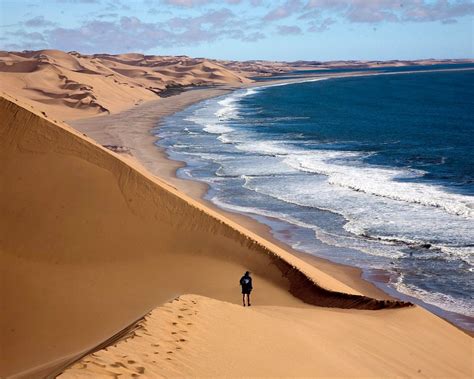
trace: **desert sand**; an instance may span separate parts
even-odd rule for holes
[[[323,72],[330,69],[359,69],[378,68],[399,67],[427,65],[453,65],[467,63],[474,63],[474,59],[421,59],[419,60],[408,60],[368,61],[356,60],[334,61],[301,61],[285,62],[256,60],[244,61],[219,60],[212,61],[242,75],[255,77],[260,76],[271,76],[277,74],[284,74],[293,71],[315,71],[319,70]]]
[[[207,85],[249,83],[249,79],[209,60],[184,57],[159,57],[134,54],[108,55],[109,54],[82,55],[76,52],[67,53],[57,50],[42,50],[22,52],[0,52],[0,89],[8,93],[14,93],[17,98],[36,104],[43,111],[60,120],[69,120],[93,115],[114,113],[145,101],[168,95],[170,91],[175,91],[182,87]]]
[[[196,199],[194,193],[183,193],[178,182],[168,183],[159,172],[173,172],[173,166],[153,167],[154,156],[140,147],[155,139],[147,132],[157,116],[152,115],[141,123],[132,118],[145,109],[152,110],[166,100],[170,110],[180,105],[153,95],[151,101],[135,106],[134,88],[128,88],[130,99],[108,100],[106,91],[100,104],[108,104],[110,113],[119,112],[122,123],[113,122],[107,127],[86,131],[79,120],[74,124],[91,138],[60,121],[104,113],[89,105],[79,110],[55,103],[46,109],[43,102],[11,84],[10,93],[0,97],[0,257],[1,297],[0,336],[0,377],[39,377],[60,375],[64,377],[137,376],[149,377],[178,376],[387,376],[472,377],[472,338],[445,321],[420,308],[392,300],[374,299],[375,294],[347,283],[342,275],[336,278],[296,256],[242,224]],[[252,271],[256,288],[251,309],[241,307],[238,280],[245,269]],[[181,106],[229,89],[225,87],[205,94],[199,90],[186,92],[180,98]],[[92,86],[99,88],[103,76],[90,74]],[[97,117],[104,125],[116,115]],[[226,85],[236,85],[232,78]]]
[[[206,297],[194,295],[184,295],[154,310],[132,328],[128,335],[111,347],[89,355],[58,377],[63,378],[135,376],[154,378],[159,377],[383,377],[469,377],[470,344],[469,338],[458,339],[459,335],[444,327],[445,322],[420,310],[402,309],[395,311],[353,311],[324,308],[304,308],[292,306],[259,306],[248,308]]]

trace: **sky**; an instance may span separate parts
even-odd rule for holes
[[[14,51],[46,49],[74,50],[84,54],[136,52],[155,55],[185,55],[221,59],[244,60],[258,59],[287,61],[304,60],[370,60],[448,58],[474,58],[474,0],[136,0],[132,1],[122,0],[0,0],[0,49]]]

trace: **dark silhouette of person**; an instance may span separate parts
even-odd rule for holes
[[[250,294],[253,288],[252,283],[252,279],[250,276],[250,272],[248,271],[247,270],[240,280],[240,284],[242,288],[242,296],[243,306],[245,306],[245,297],[247,297],[247,306],[251,306],[250,301]]]

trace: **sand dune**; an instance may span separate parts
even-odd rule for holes
[[[27,371],[45,373],[95,346],[159,304],[181,294],[195,293],[226,301],[240,302],[238,279],[244,270],[251,269],[260,287],[254,299],[259,304],[301,307],[309,306],[302,302],[332,307],[371,309],[406,306],[400,302],[375,300],[365,296],[201,205],[137,168],[131,166],[117,155],[87,139],[64,124],[48,120],[39,112],[5,95],[0,100],[0,176],[2,180],[0,190],[0,246],[2,289],[2,310],[0,322],[2,352],[0,376]]]
[[[292,71],[317,70],[323,71],[330,69],[355,69],[382,68],[426,65],[447,64],[452,64],[473,63],[474,59],[424,59],[420,60],[398,60],[376,61],[347,60],[341,61],[302,61],[282,62],[253,60],[247,61],[240,61],[222,60],[214,61],[241,75],[248,76],[269,76],[277,74],[288,73]]]
[[[472,346],[468,338],[460,338],[462,333],[445,327],[445,322],[421,310],[407,309],[380,312],[332,310],[325,308],[302,308],[274,306],[262,306],[247,308],[197,295],[184,295],[154,310],[143,319],[127,330],[127,335],[116,336],[115,340],[109,341],[112,346],[88,355],[63,373],[59,378],[110,377],[132,377],[136,375],[149,378],[168,377],[396,377],[460,377],[469,375],[469,364]]]
[[[377,300],[367,296],[183,194],[126,157],[113,153],[59,120],[112,113],[165,95],[167,90],[181,86],[215,84],[238,84],[249,80],[218,62],[182,57],[157,57],[134,54],[85,56],[75,53],[46,50],[38,52],[0,53],[0,88],[16,96],[0,96],[0,376],[37,377],[56,374],[85,355],[65,376],[94,377],[117,372],[126,376],[143,373],[147,377],[181,375],[275,375],[434,376],[470,376],[471,338],[449,324],[423,310],[401,302]],[[252,309],[241,308],[238,279],[247,268],[252,271],[257,286]],[[244,341],[252,339],[252,351],[241,350]],[[118,344],[92,356],[88,353],[113,344]],[[153,364],[154,344],[162,346]],[[116,122],[102,133],[113,133]],[[116,140],[110,149],[123,153],[115,144]],[[168,361],[167,351],[173,351],[173,358]],[[175,336],[173,321],[180,327]],[[146,320],[136,321],[148,313]]]
[[[70,120],[97,115],[115,113],[147,101],[166,95],[168,91],[191,86],[213,85],[240,85],[251,82],[250,76],[265,76],[297,70],[308,70],[336,68],[362,68],[444,63],[462,63],[466,61],[457,60],[391,61],[386,62],[366,61],[302,62],[236,61],[212,60],[182,56],[156,56],[130,53],[115,55],[106,54],[84,55],[77,52],[65,52],[57,50],[41,50],[37,51],[13,52],[0,51],[0,90],[13,94],[21,100],[35,104],[53,118],[59,120]]]
[[[56,50],[42,50],[22,52],[0,52],[0,90],[10,93],[26,101],[32,101],[57,120],[67,120],[104,113],[112,113],[155,98],[168,89],[199,85],[233,84],[250,82],[247,78],[232,71],[217,63],[202,59],[194,59],[186,57],[168,57],[146,56],[139,54],[107,55],[109,54],[83,55],[76,52],[67,53]]]

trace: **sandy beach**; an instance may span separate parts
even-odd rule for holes
[[[119,104],[112,114],[86,118],[92,112],[75,113],[71,125],[57,120],[68,119],[70,108],[62,115],[58,104],[46,112],[25,97],[4,93],[0,100],[0,155],[2,184],[0,188],[0,247],[2,296],[0,377],[115,377],[264,376],[297,377],[472,377],[472,337],[424,309],[394,300],[360,277],[359,270],[299,255],[273,239],[267,228],[246,217],[216,209],[201,198],[207,187],[179,179],[174,175],[179,163],[171,161],[153,144],[156,138],[150,132],[163,117],[198,101],[230,91],[237,85],[230,84],[219,87],[196,89],[140,103]],[[251,308],[242,308],[238,280],[246,269],[252,272],[256,288]]]
[[[111,116],[102,116],[69,121],[71,126],[103,145],[123,149],[122,157],[129,159],[142,166],[159,180],[163,180],[197,201],[256,233],[260,236],[283,248],[313,265],[324,267],[323,271],[340,280],[368,296],[379,298],[391,298],[372,284],[361,279],[361,271],[356,268],[338,264],[306,254],[297,251],[273,237],[268,227],[247,216],[226,211],[203,199],[208,187],[205,183],[180,179],[176,175],[176,171],[183,163],[168,159],[166,153],[153,143],[158,139],[152,133],[153,129],[157,128],[161,119],[197,102],[210,98],[224,95],[238,87],[225,87],[221,88],[198,88],[187,91],[162,99],[148,102]],[[260,85],[256,83],[250,86]]]

